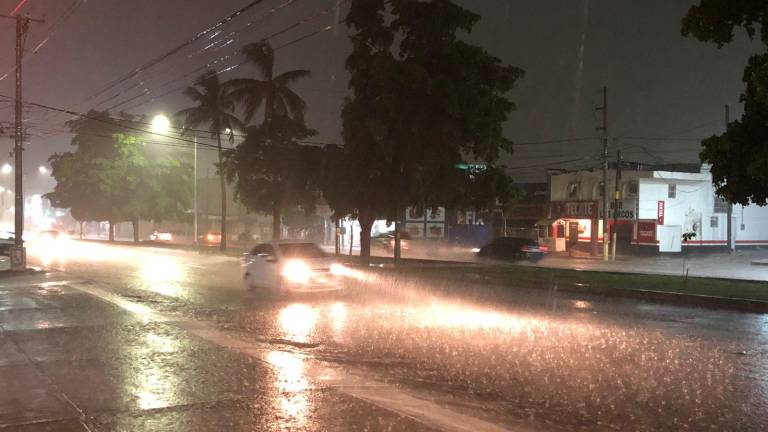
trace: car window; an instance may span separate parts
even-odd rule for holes
[[[318,246],[313,243],[286,243],[278,245],[278,246],[282,255],[288,258],[308,258],[306,259],[322,258],[327,255]]]
[[[251,250],[251,255],[275,255],[274,247],[270,244],[260,244],[253,248],[252,252]]]

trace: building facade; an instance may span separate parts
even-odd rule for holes
[[[686,165],[648,167],[638,164],[623,164],[617,184],[615,166],[608,172],[609,191],[608,231],[610,236],[615,230],[617,237],[617,249],[625,251],[650,248],[665,252],[678,252],[687,247],[728,247],[728,203],[716,196],[708,166]],[[557,251],[575,248],[590,249],[595,253],[603,242],[603,170],[594,169],[559,173],[551,176],[550,187],[551,197],[549,219],[540,222],[542,237]],[[768,207],[733,205],[732,210],[732,247],[768,245]],[[618,191],[618,201],[613,191]]]

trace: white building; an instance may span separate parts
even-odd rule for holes
[[[660,167],[651,167],[638,164],[624,164],[618,187],[620,192],[619,209],[614,225],[613,195],[616,185],[616,169],[609,170],[608,180],[610,193],[609,230],[616,228],[618,249],[627,249],[640,246],[657,248],[661,251],[680,251],[682,247],[705,246],[728,247],[727,218],[728,204],[716,196],[708,166],[681,165]],[[556,250],[564,250],[570,247],[588,247],[590,242],[595,252],[602,241],[602,211],[603,181],[602,170],[595,169],[552,174],[550,184],[551,194],[550,219],[541,224],[547,226],[547,236]],[[734,205],[732,217],[734,247],[768,245],[768,207]],[[689,240],[681,241],[685,233],[693,237]]]

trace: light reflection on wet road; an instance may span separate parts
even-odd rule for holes
[[[528,419],[543,425],[568,429],[697,430],[764,430],[768,413],[768,316],[538,292],[513,290],[496,298],[476,298],[445,282],[430,287],[422,281],[360,273],[350,294],[275,299],[242,289],[237,259],[169,250],[109,246],[101,244],[73,242],[65,252],[48,249],[40,253],[30,250],[32,258],[80,277],[147,292],[213,310],[206,318],[213,318],[230,329],[243,330],[258,337],[297,343],[289,352],[277,346],[266,358],[276,371],[274,408],[284,413],[296,428],[305,426],[311,403],[303,390],[311,385],[304,377],[302,356],[293,354],[296,349],[312,357],[353,366],[371,374],[429,394],[438,401],[464,409],[470,405],[503,423],[507,419]],[[178,383],[147,366],[136,378],[141,407],[160,406]],[[145,342],[159,349],[174,350],[173,340],[151,334]]]

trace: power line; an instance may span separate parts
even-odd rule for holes
[[[333,8],[341,6],[341,4],[350,0],[344,0],[334,5],[321,10],[310,16],[299,20],[256,41],[256,43],[262,43],[288,32],[300,26],[311,22],[317,18],[328,15]],[[156,91],[168,85],[184,80],[217,64],[233,59],[241,54],[240,48],[231,53],[210,61],[204,65],[191,70],[176,78],[174,78],[161,84],[153,90]],[[324,27],[274,48],[274,52],[334,28],[339,24],[344,22],[344,18],[335,23]],[[177,92],[187,87],[184,85],[165,92],[145,102],[129,106],[126,110],[134,109],[156,100],[160,97]],[[247,60],[226,67],[216,72],[215,76],[235,69],[248,63]],[[145,92],[113,106],[108,109],[114,109],[126,103],[152,93],[153,92],[145,89]]]
[[[225,47],[234,41],[233,36],[245,30],[249,27],[259,22],[293,4],[299,0],[288,0],[274,8],[270,9],[268,13],[260,16],[254,20],[250,21],[240,29],[233,31],[221,38],[211,43],[205,47],[191,54],[190,58],[203,52],[211,48],[217,49]],[[196,68],[191,72],[183,74],[181,77],[175,78],[160,85],[154,90],[158,90],[163,87],[193,74],[197,71],[203,70],[217,63],[240,54],[240,50],[236,49],[232,53],[210,61],[204,66]],[[93,106],[96,107],[108,101],[116,98],[136,87],[141,86],[144,82],[140,82],[102,101]],[[152,93],[148,89],[144,89],[145,94]],[[230,39],[222,44],[220,42],[228,38]],[[123,105],[121,103],[116,106]],[[172,91],[163,94],[174,92]]]
[[[70,5],[49,28],[45,36],[39,41],[36,44],[32,51],[32,54],[36,54],[49,39],[54,35],[56,27],[65,22],[68,18],[72,16],[79,6],[84,3],[85,0],[74,0]],[[16,70],[16,66],[15,65],[7,71],[0,77],[0,81],[4,80],[10,74]],[[22,60],[22,64],[26,62],[27,56]]]
[[[597,140],[600,138],[598,137],[581,137],[577,138],[568,138],[558,139],[543,141],[538,141],[522,142],[518,143],[513,141],[513,147],[518,146],[544,145],[553,144],[566,143]]]
[[[201,39],[222,26],[227,24],[250,9],[263,2],[263,0],[252,0],[251,2],[229,14],[217,22],[194,35],[192,38],[177,45],[171,49],[160,55],[151,59],[143,64],[135,68],[126,74],[108,83],[92,95],[83,100],[81,103],[85,102],[99,96],[108,90],[134,77],[172,56]]]

